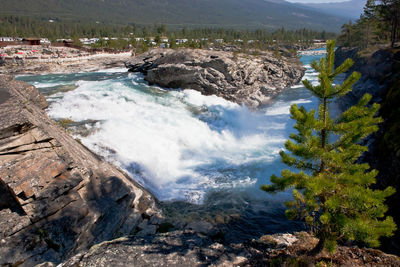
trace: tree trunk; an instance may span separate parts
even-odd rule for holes
[[[327,100],[324,96],[323,103],[323,119],[324,127],[321,132],[321,143],[322,149],[325,149],[326,139],[326,129],[327,105]],[[320,173],[321,171],[322,173],[325,168],[325,163],[322,159],[321,161],[320,169]]]

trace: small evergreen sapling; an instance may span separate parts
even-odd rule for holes
[[[331,118],[329,110],[329,103],[334,99],[344,95],[352,90],[352,86],[360,77],[360,73],[354,72],[340,85],[332,85],[335,77],[349,69],[353,64],[352,60],[348,59],[341,65],[334,69],[334,41],[327,41],[327,58],[322,58],[319,63],[313,61],[312,66],[319,74],[320,85],[314,86],[307,80],[303,81],[304,86],[320,99],[319,111],[313,110],[308,111],[302,106],[292,105],[290,111],[292,119],[296,120],[295,128],[298,134],[292,133],[285,146],[288,152],[282,151],[280,153],[283,162],[287,165],[300,171],[283,170],[280,177],[271,175],[271,185],[264,185],[260,188],[267,192],[275,192],[293,188],[293,194],[294,200],[286,203],[287,207],[286,214],[289,219],[303,218],[318,238],[319,242],[312,252],[317,253],[325,248],[330,252],[334,252],[338,240],[353,240],[363,242],[370,246],[379,246],[379,237],[392,235],[396,227],[392,217],[385,217],[386,207],[384,203],[385,199],[396,191],[391,186],[383,190],[374,190],[369,187],[375,183],[376,170],[370,170],[370,165],[358,163],[357,160],[368,148],[360,145],[360,141],[378,129],[377,125],[382,119],[375,116],[379,108],[378,104],[367,106],[372,97],[367,94],[362,97],[358,103],[344,112],[336,119]]]

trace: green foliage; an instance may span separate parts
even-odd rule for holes
[[[128,48],[129,44],[130,43],[126,40],[122,39],[117,39],[115,40],[112,39],[108,40],[105,46],[101,46],[103,47],[112,48],[110,49],[118,50],[122,50]]]
[[[98,23],[94,23],[82,20],[74,21],[58,19],[50,23],[48,18],[42,18],[24,17],[12,15],[0,16],[0,36],[23,37],[47,37],[54,43],[56,39],[67,38],[72,38],[75,46],[82,46],[78,38],[89,37],[96,37],[100,39],[97,43],[91,45],[92,47],[101,49],[105,48],[117,50],[123,50],[132,47],[137,54],[147,51],[152,45],[150,42],[136,41],[137,37],[147,39],[151,36],[155,36],[155,42],[160,45],[162,37],[166,36],[169,40],[169,47],[174,49],[179,47],[198,48],[206,48],[217,39],[223,39],[225,43],[229,43],[234,44],[244,53],[250,50],[273,50],[284,46],[289,49],[299,45],[307,47],[312,44],[314,39],[321,39],[326,36],[334,38],[336,34],[332,33],[320,32],[303,28],[296,30],[287,30],[283,28],[273,31],[264,29],[250,30],[240,30],[221,28],[185,28],[182,30],[172,29],[168,29],[166,25],[162,25],[154,24],[153,26],[132,24],[128,25],[119,25]],[[183,38],[188,39],[187,43],[177,45],[175,40]],[[117,39],[109,39],[107,42],[103,37],[120,37]]]
[[[271,185],[264,185],[260,188],[267,192],[274,192],[293,188],[293,200],[286,203],[288,208],[286,212],[289,219],[303,218],[320,240],[316,249],[326,249],[330,252],[335,251],[337,240],[351,240],[363,242],[371,246],[379,246],[379,236],[391,236],[396,227],[392,217],[385,217],[387,208],[384,204],[385,199],[394,193],[394,189],[389,187],[384,190],[374,190],[369,187],[375,183],[376,170],[370,170],[370,165],[358,163],[357,159],[368,149],[364,146],[360,145],[360,141],[378,129],[377,124],[381,122],[381,118],[375,116],[379,108],[377,104],[367,105],[372,97],[366,93],[357,104],[351,107],[335,119],[330,116],[329,103],[335,99],[348,93],[352,89],[352,85],[360,78],[360,73],[354,72],[341,84],[333,85],[335,77],[349,69],[354,63],[348,58],[340,67],[334,68],[334,41],[327,41],[327,58],[322,58],[319,63],[314,61],[311,66],[318,72],[320,84],[314,86],[307,80],[303,81],[304,86],[320,99],[318,110],[307,111],[303,106],[292,105],[290,110],[291,116],[296,122],[294,127],[298,132],[290,134],[290,139],[285,144],[286,151],[280,151],[281,159],[287,166],[300,170],[296,173],[291,170],[282,170],[281,177],[271,175]]]
[[[149,50],[149,44],[148,46],[147,42],[139,41],[141,42],[137,42],[134,46],[134,50],[135,52],[133,53],[139,54],[143,53]]]
[[[68,118],[62,118],[64,119],[59,119],[57,122],[59,125],[65,129],[66,129],[73,123],[75,122],[72,119]]]
[[[74,35],[72,39],[73,41],[73,45],[78,46],[82,46],[82,43],[80,41],[78,36],[76,35]]]
[[[100,24],[84,20],[73,20],[75,21],[68,20],[56,19],[51,23],[48,18],[40,18],[20,16],[10,15],[6,15],[4,16],[0,16],[0,36],[25,37],[46,37],[52,40],[59,38],[88,37],[118,37],[127,36],[134,30],[130,27],[110,23],[108,24]]]
[[[394,47],[395,42],[399,41],[400,33],[400,1],[396,0],[367,0],[363,13],[354,25],[351,21],[349,23],[342,26],[341,34],[338,39],[340,46],[366,48],[371,45],[389,43]]]
[[[313,39],[323,39],[324,35],[330,38],[335,38],[335,33],[326,33],[308,29],[286,30],[283,28],[273,31],[264,29],[250,30],[239,30],[219,28],[194,28],[181,30],[173,29],[168,29],[166,25],[140,26],[133,24],[133,26],[127,25],[104,24],[78,20],[77,21],[57,20],[51,23],[47,18],[37,18],[10,15],[6,16],[0,16],[0,36],[25,37],[46,37],[53,41],[59,38],[72,38],[74,39],[86,37],[95,37],[99,38],[108,37],[140,37],[145,38],[151,36],[156,36],[156,42],[160,43],[160,37],[165,35],[170,39],[170,45],[176,46],[175,39],[179,38],[196,39],[209,38],[210,42],[216,39],[223,39],[227,42],[233,42],[238,39],[247,40],[259,40],[260,42],[252,44],[252,48],[264,49],[270,46],[293,44],[301,44],[306,45],[311,44]],[[107,47],[107,42],[103,40],[94,47]],[[204,40],[193,46],[206,46],[209,42]],[[121,46],[117,42],[108,46]],[[134,46],[135,40],[132,38],[130,43]],[[239,44],[247,44],[246,40],[245,42]]]

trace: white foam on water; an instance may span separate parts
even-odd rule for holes
[[[121,73],[129,71],[126,69],[128,68],[122,67],[114,67],[116,68],[112,68],[104,69],[96,71],[98,73]]]
[[[62,99],[55,99],[48,110],[48,114],[54,118],[70,118],[75,121],[92,120],[100,120],[95,126],[98,130],[86,137],[79,136],[83,143],[95,152],[114,162],[130,172],[134,178],[144,183],[153,190],[160,199],[187,198],[191,201],[200,201],[207,190],[213,188],[245,187],[255,184],[258,178],[248,175],[251,171],[246,170],[246,166],[260,162],[271,162],[279,157],[278,152],[286,138],[285,123],[260,112],[252,112],[244,107],[215,96],[204,96],[193,90],[162,92],[157,94],[135,89],[134,85],[117,80],[105,81],[78,81],[76,90],[65,93]]]
[[[288,97],[278,98],[274,104],[260,111],[251,111],[244,107],[216,96],[205,96],[194,90],[175,91],[147,85],[144,81],[142,75],[131,73],[120,77],[110,76],[108,80],[90,81],[74,81],[78,88],[53,98],[47,113],[54,118],[70,118],[75,121],[94,120],[100,121],[89,127],[95,128],[89,136],[78,136],[87,147],[130,173],[132,177],[154,192],[160,200],[181,199],[200,203],[208,190],[227,188],[242,188],[253,187],[267,180],[272,173],[277,173],[286,166],[280,162],[279,153],[290,132],[293,132],[289,111],[292,104],[304,104],[310,107],[316,100],[304,91],[300,83],[287,90]],[[314,84],[318,84],[318,75],[306,64],[307,71],[303,79],[307,79]],[[123,70],[114,69],[109,72],[118,72]]]
[[[280,101],[275,102],[273,106],[266,110],[265,114],[268,115],[286,115],[290,114],[290,108],[292,104],[301,104],[312,103],[312,100],[300,99],[298,100],[286,102]]]
[[[42,88],[46,88],[59,86],[66,85],[70,84],[71,83],[61,82],[33,82],[32,85],[33,85],[37,88],[39,89]]]
[[[301,79],[304,80],[308,80],[312,83],[311,84],[315,86],[319,84],[318,73],[317,73],[313,71],[307,72],[307,70],[303,78]]]

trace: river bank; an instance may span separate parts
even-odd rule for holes
[[[43,58],[39,55],[32,59],[26,58],[6,60],[3,66],[0,65],[0,74],[17,75],[34,75],[62,73],[92,72],[112,68],[124,68],[124,63],[132,58],[132,52],[116,53],[99,53],[93,54],[83,53],[83,54],[76,49],[71,51],[65,51],[68,49],[64,47],[62,52],[60,49],[61,56]]]

